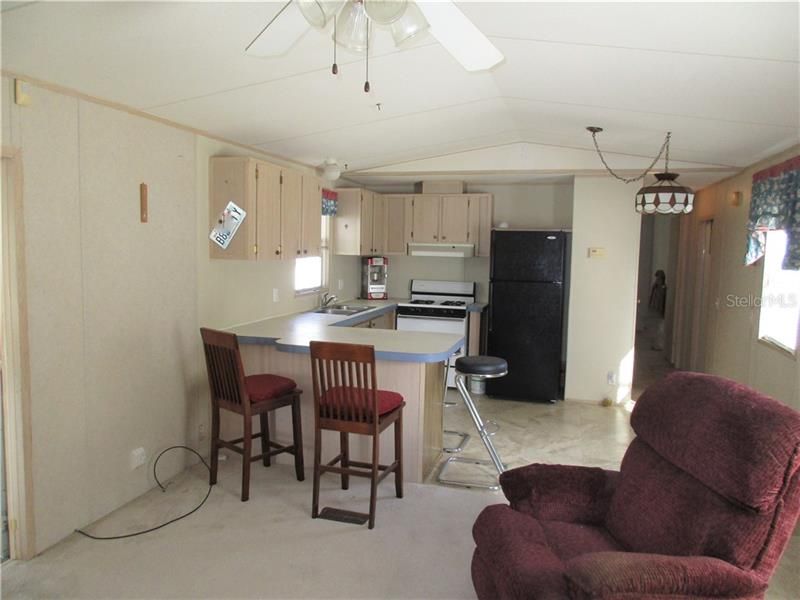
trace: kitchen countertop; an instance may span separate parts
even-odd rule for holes
[[[380,316],[395,309],[398,303],[406,300],[361,300],[355,299],[338,304],[366,305],[374,307],[369,310],[350,315],[317,314],[312,311],[265,319],[230,328],[231,332],[236,334],[241,344],[271,345],[284,352],[308,353],[310,340],[374,345],[377,360],[424,363],[445,361],[464,344],[464,337],[450,334],[403,331],[383,329],[353,328],[353,326]]]

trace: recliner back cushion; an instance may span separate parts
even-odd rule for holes
[[[760,512],[772,512],[776,502],[798,467],[798,448],[800,444],[800,413],[767,396],[731,380],[699,373],[679,372],[670,375],[647,389],[637,401],[631,417],[631,425],[637,435],[663,458],[732,502],[748,506]]]
[[[704,555],[719,558],[745,569],[752,568],[769,535],[773,513],[759,513],[749,508],[732,503],[662,457],[640,438],[636,438],[630,446],[623,460],[616,490],[606,517],[606,528],[617,540],[631,551],[678,555]]]

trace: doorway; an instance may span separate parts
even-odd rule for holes
[[[673,370],[668,358],[669,334],[677,268],[677,255],[679,224],[677,215],[642,215],[637,294],[637,306],[632,399],[636,400],[643,390]]]

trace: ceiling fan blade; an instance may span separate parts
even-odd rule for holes
[[[468,71],[479,71],[489,69],[504,60],[504,56],[472,22],[463,13],[452,1],[443,1],[429,2],[421,1],[417,3],[430,25],[430,32],[449,53]]]
[[[309,29],[308,23],[293,0],[289,0],[246,47],[245,52],[250,55],[258,57],[273,57],[283,55],[307,33]]]

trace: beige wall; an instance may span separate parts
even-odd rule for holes
[[[606,177],[576,177],[574,184],[574,206],[572,232],[571,288],[569,310],[566,383],[565,396],[567,400],[598,401],[607,396],[621,403],[629,396],[632,377],[640,226],[640,217],[634,210],[635,189]],[[605,257],[588,259],[589,247],[605,248]],[[607,372],[613,372],[620,386],[612,386],[607,383]]]
[[[13,105],[9,82],[4,79],[3,109],[10,117],[4,120],[3,143],[21,148],[24,172],[23,189],[30,347],[33,507],[36,529],[35,548],[37,552],[152,488],[151,464],[131,471],[128,453],[142,445],[152,462],[155,452],[169,445],[191,441],[187,427],[197,402],[193,381],[197,381],[194,159],[194,135],[69,96],[30,86],[32,105],[24,108]],[[139,183],[150,185],[150,223],[139,223]],[[184,466],[183,456],[164,460],[162,474],[168,478]]]
[[[691,363],[691,333],[700,329],[705,334],[698,337],[700,359],[706,371],[742,382],[770,395],[800,410],[800,363],[797,358],[758,340],[758,309],[729,307],[726,301],[727,296],[758,297],[762,290],[763,260],[748,268],[743,263],[752,179],[755,172],[799,154],[800,145],[791,149],[750,167],[733,177],[699,191],[695,202],[696,210],[681,222],[681,283],[677,298],[678,306],[690,306],[697,295],[699,274],[695,251],[702,222],[713,220],[710,267],[707,276],[707,299],[697,316],[686,310],[679,314],[675,326],[674,358],[681,367]],[[742,192],[741,206],[735,206],[730,202],[731,192]]]

